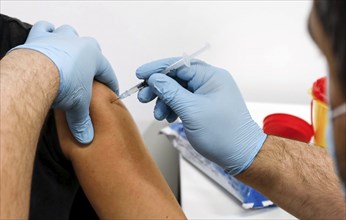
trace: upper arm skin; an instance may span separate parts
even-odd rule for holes
[[[120,101],[115,101],[116,95],[108,88],[99,82],[94,82],[92,98],[90,108],[90,114],[93,122],[95,134],[93,142],[88,145],[81,145],[75,140],[68,129],[64,114],[60,111],[55,112],[58,133],[60,144],[65,155],[71,160],[81,185],[100,218],[116,218],[131,219],[135,218],[148,219],[157,219],[170,218],[181,219],[185,217],[180,207],[171,191],[146,149],[139,133],[128,111]]]
[[[44,120],[53,101],[56,96],[59,86],[59,75],[58,70],[52,61],[44,55],[36,51],[25,49],[16,49],[5,56],[0,62],[0,136],[0,219],[24,219],[28,217],[29,209],[30,191],[34,161],[37,143]]]

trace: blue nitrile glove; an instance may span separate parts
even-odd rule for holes
[[[190,143],[199,153],[223,167],[230,175],[237,175],[251,165],[256,155],[261,148],[267,136],[258,125],[254,122],[249,113],[239,90],[231,75],[225,70],[211,66],[201,61],[193,60],[190,67],[182,67],[170,73],[170,77],[159,73],[172,63],[176,62],[180,58],[169,58],[150,63],[139,67],[136,72],[138,78],[147,80],[149,86],[141,90],[138,94],[138,99],[142,102],[149,102],[158,96],[157,102],[154,110],[155,119],[162,120],[166,118],[169,122],[175,121],[177,115],[182,121],[186,135]],[[187,88],[182,87],[175,79],[187,83]]]
[[[114,72],[110,64],[102,54],[97,41],[91,38],[79,37],[77,33],[72,27],[65,25],[55,29],[53,25],[47,22],[41,21],[33,26],[25,43],[13,49],[23,48],[35,50],[49,57],[55,64],[59,70],[60,80],[59,90],[56,98],[53,104],[53,108],[59,108],[65,111],[69,128],[76,139],[81,143],[86,144],[91,142],[94,136],[94,131],[91,119],[89,115],[89,108],[92,91],[93,78],[105,84],[118,94],[118,83]]]

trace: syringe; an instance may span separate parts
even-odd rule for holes
[[[192,59],[196,57],[211,47],[210,46],[208,43],[205,46],[195,52],[190,55],[188,55],[184,53],[182,58],[177,61],[169,66],[160,73],[164,74],[168,74],[171,71],[185,65],[185,66],[190,67],[190,63]],[[118,98],[119,99],[123,99],[137,92],[148,85],[146,81],[144,81],[132,87],[121,94]]]

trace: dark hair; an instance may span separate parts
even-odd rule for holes
[[[339,80],[343,95],[346,97],[346,0],[315,0],[314,5],[315,11],[325,33],[329,39],[332,47],[332,51],[335,59],[336,59],[336,73]]]

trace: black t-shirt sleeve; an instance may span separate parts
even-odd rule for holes
[[[2,14],[0,14],[0,49],[0,59],[2,59],[6,54],[9,50],[18,45],[24,44],[27,37],[31,28],[31,25],[23,22],[15,18],[12,18]]]
[[[70,161],[65,158],[60,148],[56,128],[55,120],[53,111],[51,110],[47,116],[46,120],[42,129],[37,148],[34,165],[32,183],[30,203],[30,208],[29,219],[55,219],[59,220],[64,219],[69,219],[70,211],[77,191],[79,187],[79,184]]]

